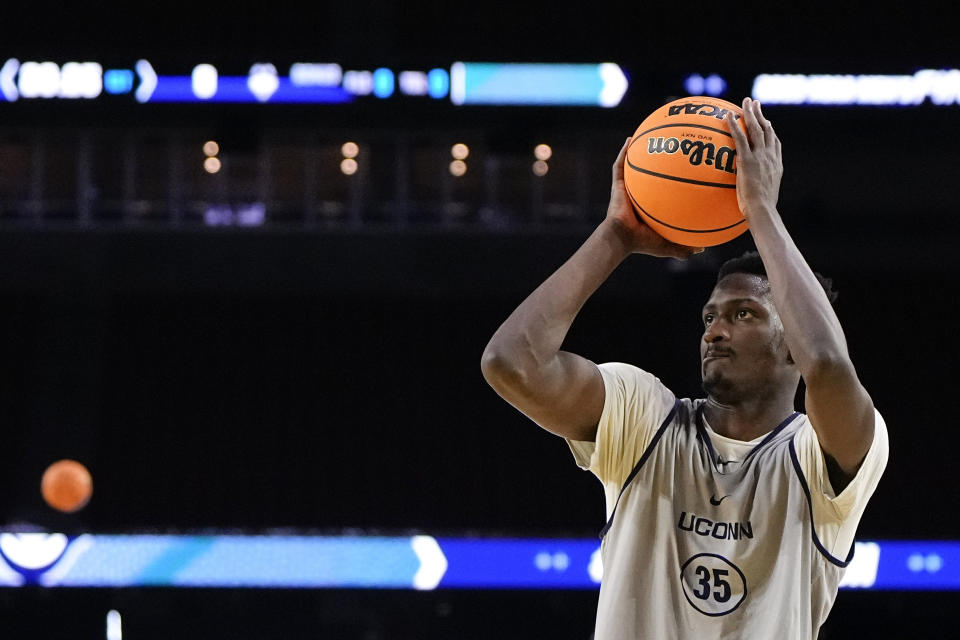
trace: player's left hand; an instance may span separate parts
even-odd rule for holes
[[[762,114],[760,102],[747,97],[742,102],[743,118],[747,134],[743,133],[730,112],[725,116],[736,146],[737,162],[736,187],[738,202],[741,211],[748,220],[755,213],[772,210],[776,208],[783,170],[780,140],[774,131],[771,122]]]

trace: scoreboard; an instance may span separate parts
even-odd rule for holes
[[[620,104],[630,84],[620,65],[611,62],[564,64],[538,63],[490,63],[458,62],[426,69],[396,69],[384,66],[368,69],[351,69],[334,62],[294,62],[282,68],[271,62],[253,62],[244,74],[227,74],[212,63],[200,62],[184,74],[167,73],[144,58],[127,65],[106,66],[95,61],[24,61],[8,57],[0,70],[0,94],[5,102],[42,99],[95,100],[114,97],[147,103],[343,104],[367,99],[387,100],[402,96],[462,105],[506,105],[615,107]]]
[[[294,61],[284,64],[266,60],[218,65],[200,60],[192,66],[174,68],[142,58],[114,65],[93,61],[22,60],[8,56],[0,67],[0,104],[37,101],[95,101],[134,104],[178,103],[183,104],[218,103],[275,105],[284,104],[344,104],[368,102],[440,102],[455,106],[583,107],[614,108],[626,104],[628,97],[659,104],[667,98],[685,95],[706,95],[736,100],[746,94],[771,105],[885,107],[932,105],[942,107],[960,104],[960,69],[919,68],[898,73],[783,73],[763,68],[749,75],[692,70],[681,73],[650,68],[630,68],[618,62],[539,63],[527,62],[445,62],[418,69],[385,65],[356,69],[338,62]]]

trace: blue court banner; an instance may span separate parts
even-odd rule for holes
[[[562,538],[505,538],[409,536],[224,535],[122,535],[0,532],[0,588],[25,586],[103,588],[144,587],[371,589],[597,589],[602,579],[602,565],[598,539]],[[888,541],[858,541],[855,555],[840,585],[845,590],[960,590],[960,541]]]

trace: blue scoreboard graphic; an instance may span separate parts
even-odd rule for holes
[[[58,533],[7,533],[0,533],[0,586],[109,587],[163,586],[168,587],[280,588],[499,589],[596,589],[603,578],[598,539],[552,538],[460,538],[419,535],[410,537],[274,535],[66,535]],[[854,557],[840,588],[880,590],[960,590],[960,541],[858,541]]]

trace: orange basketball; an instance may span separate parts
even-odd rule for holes
[[[694,96],[673,101],[659,108],[643,121],[630,141],[624,171],[625,184],[639,217],[656,232],[674,243],[696,247],[713,246],[729,241],[748,229],[738,205],[736,194],[736,149],[725,116],[729,111],[734,114],[743,130],[742,109],[731,103],[717,98]]]
[[[63,512],[71,513],[82,509],[90,500],[92,493],[92,479],[88,470],[80,463],[73,460],[65,459],[53,463],[44,472],[41,482],[41,492],[45,501],[53,508]]]

